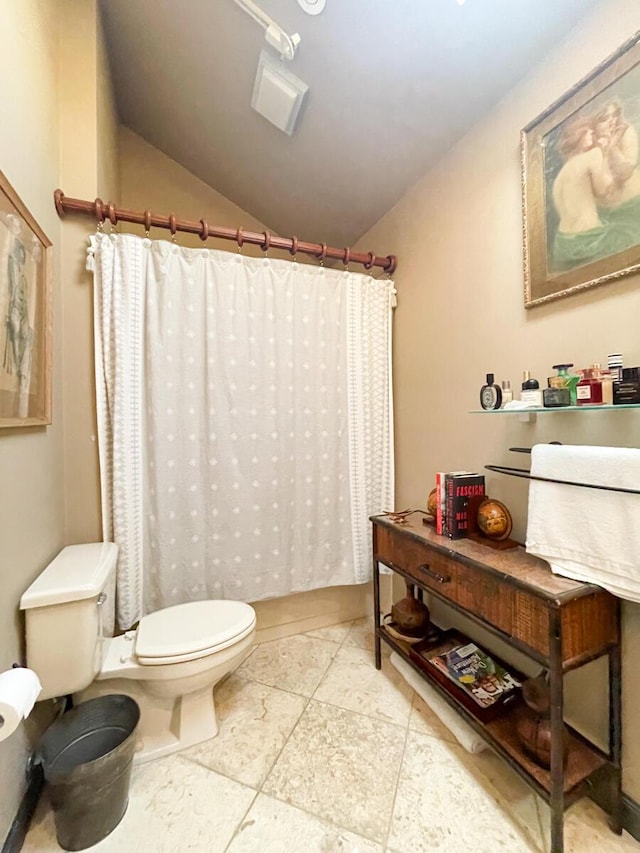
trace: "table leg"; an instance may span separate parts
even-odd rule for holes
[[[551,764],[551,796],[550,800],[551,818],[551,853],[563,853],[564,785],[564,770],[563,683],[562,660],[562,637],[559,613],[555,612],[552,617],[550,644],[550,688]]]
[[[609,685],[610,721],[609,746],[613,768],[613,781],[611,823],[612,830],[618,834],[622,834],[622,804],[621,735],[622,726],[621,719],[622,702],[621,691],[621,650],[619,642],[609,653]]]
[[[381,641],[379,633],[380,619],[380,589],[379,566],[378,562],[374,557],[373,564],[373,574],[374,624],[374,637],[375,659],[376,669],[381,670]]]

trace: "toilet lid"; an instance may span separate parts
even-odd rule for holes
[[[143,617],[137,629],[135,643],[135,655],[141,663],[165,663],[169,657],[174,662],[180,659],[194,659],[207,653],[222,649],[240,640],[255,628],[255,612],[251,606],[242,602],[222,600],[205,600],[168,607]]]

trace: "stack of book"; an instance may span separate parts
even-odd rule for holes
[[[484,475],[468,471],[455,471],[451,472],[437,472],[436,477],[437,500],[436,523],[436,532],[448,536],[453,539],[464,538],[477,531],[477,513],[479,505],[485,498],[485,480]]]

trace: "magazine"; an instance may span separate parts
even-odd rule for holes
[[[469,694],[480,707],[486,708],[505,698],[506,695],[521,686],[521,682],[472,642],[461,642],[461,638],[455,638],[422,653],[429,663],[440,670],[452,681]]]

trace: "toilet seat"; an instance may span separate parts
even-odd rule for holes
[[[198,659],[222,650],[240,641],[255,629],[255,612],[251,606],[242,602],[222,600],[208,600],[182,604],[165,608],[143,617],[136,631],[134,649],[135,658],[139,664],[152,666],[183,662]]]

